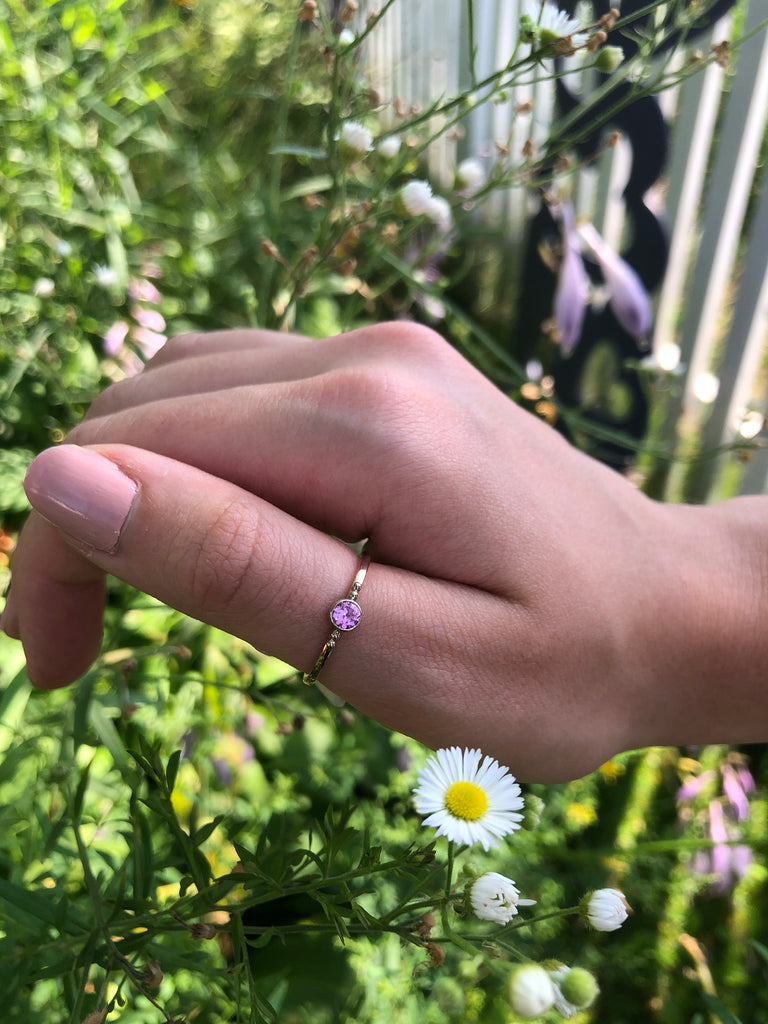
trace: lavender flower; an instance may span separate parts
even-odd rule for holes
[[[578,236],[575,227],[575,220],[572,206],[568,202],[553,210],[560,218],[562,225],[562,241],[563,253],[554,302],[554,318],[557,325],[560,347],[567,356],[572,352],[581,335],[589,296],[589,279],[580,252]]]
[[[608,246],[592,224],[579,225],[578,233],[596,258],[609,291],[609,302],[620,324],[630,335],[639,340],[646,339],[652,323],[652,310],[648,293],[634,269]]]

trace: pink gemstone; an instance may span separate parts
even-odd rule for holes
[[[331,621],[337,628],[346,631],[352,630],[359,624],[361,617],[361,607],[353,600],[349,599],[345,599],[338,602],[333,608],[331,612]]]

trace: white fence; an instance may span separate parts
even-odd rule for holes
[[[667,274],[657,299],[653,351],[669,355],[671,344],[679,347],[681,373],[669,397],[668,443],[695,430],[706,452],[748,437],[768,441],[762,417],[768,410],[768,175],[763,173],[768,121],[768,8],[763,0],[745,0],[735,9],[740,41],[727,71],[715,64],[659,97],[671,129],[672,153],[664,176],[651,199],[663,208],[671,236]],[[369,38],[366,60],[372,81],[385,99],[422,106],[471,86],[467,0],[396,0]],[[448,178],[459,157],[492,152],[496,140],[520,153],[527,138],[541,139],[547,135],[552,101],[551,82],[519,89],[503,104],[483,104],[464,120],[465,136],[458,142],[443,141],[430,152],[430,173],[438,180]],[[621,198],[630,159],[621,143],[602,158],[597,168],[583,173],[577,191],[578,213],[594,222],[608,242],[619,248],[624,225]],[[478,0],[474,5],[475,81],[505,65],[514,46],[522,0]],[[520,190],[494,195],[481,212],[507,239],[523,241],[529,209],[526,195]],[[688,498],[701,501],[718,495],[723,459],[709,458],[699,463]],[[743,472],[739,489],[753,494],[768,490],[768,449],[756,451]],[[709,37],[695,40],[700,50],[731,36],[731,21],[723,20]],[[514,112],[526,100],[534,103],[533,119],[515,119]],[[370,1],[360,15],[376,9]]]

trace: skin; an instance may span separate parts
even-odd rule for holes
[[[1,625],[24,644],[31,681],[43,689],[76,681],[99,653],[106,572],[299,668],[309,671],[329,633],[328,610],[348,589],[359,560],[345,543],[368,538],[372,563],[360,595],[363,623],[340,642],[322,672],[322,682],[366,714],[431,746],[478,746],[527,781],[556,781],[585,775],[618,751],[654,745],[768,740],[768,710],[763,694],[768,612],[766,596],[768,498],[741,498],[708,508],[661,505],[646,498],[625,479],[570,447],[554,430],[512,403],[436,334],[416,324],[376,325],[322,341],[251,330],[182,336],[169,342],[139,375],[106,389],[67,442],[90,448],[119,467],[137,486],[136,496],[114,552],[86,548],[34,511],[23,529],[12,563],[13,585]]]

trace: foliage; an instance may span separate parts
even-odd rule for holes
[[[494,856],[453,850],[422,831],[409,798],[424,751],[299,684],[293,669],[112,582],[101,659],[71,692],[31,691],[17,645],[0,636],[0,965],[7,1021],[204,1021],[507,1022],[510,1012],[502,981],[507,963],[519,955],[581,964],[597,972],[604,995],[575,1021],[630,1023],[639,1011],[667,1024],[766,1017],[765,870],[756,857],[719,892],[703,858],[714,850],[765,849],[766,767],[763,750],[751,750],[750,814],[724,843],[711,837],[712,805],[734,812],[718,787],[729,752],[707,748],[691,759],[666,749],[618,758],[593,776],[567,786],[530,789],[527,826]],[[445,190],[449,221],[403,213],[401,187],[421,175],[422,156],[435,137],[453,131],[468,108],[513,86],[517,75],[551,73],[527,48],[468,96],[442,97],[430,108],[389,123],[361,74],[358,49],[375,20],[349,45],[319,11],[316,21],[297,20],[298,2],[257,0],[181,5],[116,0],[90,6],[77,0],[0,0],[0,318],[0,516],[0,573],[25,506],[20,480],[33,453],[62,439],[103,385],[137,368],[168,333],[249,323],[324,335],[386,315],[438,318],[447,336],[515,395],[525,377],[492,332],[450,297],[473,207],[494,189],[539,182],[540,165],[500,160],[470,195],[460,181]],[[536,905],[499,930],[472,918],[462,904],[466,871],[507,870]],[[586,891],[608,884],[626,891],[635,913],[620,934],[589,936],[574,909]],[[377,148],[356,161],[339,144],[350,121],[400,143],[388,157]],[[689,802],[678,801],[680,785],[704,779]],[[668,84],[662,74],[638,81],[639,91]]]

